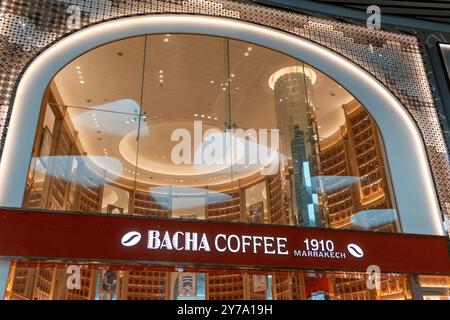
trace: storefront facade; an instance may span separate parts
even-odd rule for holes
[[[417,36],[382,30],[236,1],[107,1],[82,4],[57,1],[26,5],[14,1],[2,4],[2,135],[0,173],[2,214],[2,279],[5,299],[371,299],[448,299],[450,261],[447,248],[450,193],[450,169],[445,141]],[[381,276],[378,287],[370,287],[369,269],[377,268]],[[81,26],[76,27],[78,12]]]

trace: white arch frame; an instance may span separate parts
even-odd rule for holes
[[[408,233],[439,235],[444,234],[440,211],[422,138],[413,120],[397,99],[376,79],[354,63],[324,47],[302,38],[266,27],[230,19],[196,15],[176,15],[165,14],[130,17],[103,23],[86,28],[63,39],[47,49],[33,61],[24,74],[18,86],[10,123],[0,167],[0,206],[21,207],[30,158],[42,99],[47,85],[58,71],[72,60],[89,50],[106,43],[134,36],[163,33],[191,33],[226,37],[249,42],[270,48],[289,55],[317,68],[338,82],[350,92],[362,103],[377,123],[384,140],[385,149],[390,170],[392,183],[403,232]]]

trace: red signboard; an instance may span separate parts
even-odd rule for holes
[[[431,273],[450,274],[450,260],[446,237],[321,229],[286,226],[251,225],[244,224],[173,220],[120,216],[80,214],[0,209],[0,256],[20,258],[49,258],[86,261],[86,260],[134,263],[147,263],[197,266],[284,269],[313,269],[355,271],[364,271],[371,265],[378,265],[383,272]]]

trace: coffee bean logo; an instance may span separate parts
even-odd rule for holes
[[[122,245],[127,247],[136,245],[141,239],[141,235],[139,232],[135,231],[132,231],[127,233],[122,237],[121,241]]]
[[[357,258],[359,258],[363,257],[364,253],[362,249],[358,245],[351,243],[346,247],[351,255]]]

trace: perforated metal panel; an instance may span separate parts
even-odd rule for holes
[[[339,53],[360,66],[378,79],[402,102],[418,125],[424,140],[442,210],[450,217],[450,169],[444,141],[432,95],[424,67],[417,38],[409,35],[373,30],[363,27],[260,6],[251,2],[216,0],[212,1],[196,0],[177,1],[173,0],[49,0],[2,0],[0,9],[0,153],[4,143],[15,89],[26,66],[45,48],[73,31],[67,29],[66,22],[70,14],[66,12],[69,5],[78,5],[82,13],[82,28],[104,21],[132,15],[159,13],[191,13],[227,17],[255,23],[285,31],[318,43]]]

